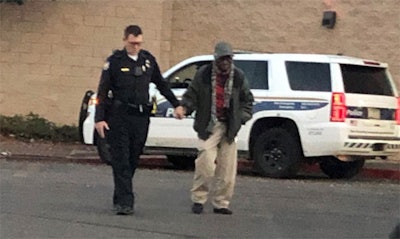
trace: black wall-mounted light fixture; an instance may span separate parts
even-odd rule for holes
[[[336,11],[324,11],[323,13],[322,26],[327,27],[325,28],[333,29],[335,25],[336,21]]]

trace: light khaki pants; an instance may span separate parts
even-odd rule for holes
[[[225,134],[226,130],[226,124],[217,121],[211,136],[206,140],[200,140],[198,157],[195,162],[195,170],[193,186],[191,190],[191,198],[193,202],[203,204],[207,201],[209,192],[212,198],[211,204],[216,208],[228,208],[231,199],[233,194],[237,169],[237,152],[236,141],[235,141],[228,145]]]

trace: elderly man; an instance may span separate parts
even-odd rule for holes
[[[191,190],[191,198],[193,202],[192,213],[199,214],[203,212],[203,205],[207,201],[209,192],[212,196],[213,213],[229,215],[233,213],[229,208],[229,204],[233,194],[237,168],[237,149],[235,138],[241,126],[252,117],[252,110],[253,96],[249,89],[248,84],[243,72],[233,64],[233,53],[231,45],[226,42],[220,42],[216,44],[214,53],[215,59],[212,63],[201,67],[197,72],[191,84],[183,96],[181,104],[183,107],[183,114],[189,115],[196,110],[194,125],[194,129],[197,133],[200,142],[198,147],[199,151],[198,156],[195,162],[195,170],[193,186]]]

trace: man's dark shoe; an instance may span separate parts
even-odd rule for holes
[[[203,211],[203,205],[199,203],[194,203],[192,207],[192,212],[195,214],[201,214]]]
[[[125,206],[121,206],[123,207],[116,208],[116,215],[132,215],[134,212],[132,207]]]
[[[119,211],[120,209],[121,211],[121,206],[117,204],[114,204],[113,207],[112,211],[115,212]]]
[[[219,214],[229,215],[233,214],[233,213],[230,209],[226,208],[214,208],[213,211],[214,213]]]

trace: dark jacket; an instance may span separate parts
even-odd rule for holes
[[[210,136],[211,132],[210,132],[215,123],[211,118],[212,90],[211,76],[212,64],[208,64],[200,68],[197,72],[192,82],[183,96],[181,104],[187,109],[187,113],[188,115],[195,111],[194,130],[197,132],[200,139],[205,140]],[[235,66],[232,91],[230,102],[230,106],[227,113],[227,130],[226,135],[229,142],[233,142],[233,141],[241,127],[241,125],[248,121],[252,116],[252,106],[254,99],[252,94],[249,89],[247,81],[242,71]]]
[[[98,104],[96,108],[95,122],[106,120],[107,116],[107,110],[110,105],[110,101],[117,101],[127,104],[140,105],[145,105],[149,104],[149,83],[154,82],[161,94],[175,107],[179,106],[179,102],[169,87],[167,82],[162,76],[158,65],[154,56],[149,52],[143,49],[139,52],[137,61],[135,61],[129,57],[125,49],[115,51],[107,60],[106,64],[104,65],[98,89]],[[112,100],[108,96],[110,90],[112,93]]]

